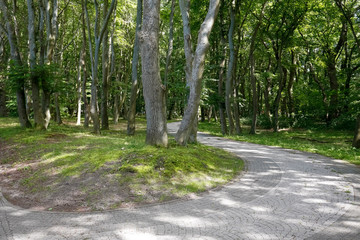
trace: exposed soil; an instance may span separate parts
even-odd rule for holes
[[[132,208],[138,206],[172,200],[178,198],[170,192],[165,189],[160,189],[152,184],[146,183],[146,179],[139,179],[136,185],[131,185],[125,180],[135,174],[130,169],[123,171],[119,175],[119,169],[121,166],[121,161],[112,162],[99,169],[95,172],[88,172],[76,177],[71,177],[65,178],[56,173],[49,164],[44,170],[44,166],[40,159],[34,159],[30,161],[13,163],[19,155],[14,148],[16,145],[7,143],[0,139],[0,184],[1,190],[6,199],[13,204],[26,209],[52,211],[63,211],[67,212],[72,211],[90,211],[107,210],[119,208]],[[67,136],[53,136],[48,139],[52,141],[61,140]],[[34,181],[26,181],[30,178],[40,178],[40,180]],[[40,183],[35,186],[31,185],[34,182]],[[41,174],[33,174],[40,170]]]

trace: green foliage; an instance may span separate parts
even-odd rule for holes
[[[271,129],[273,125],[272,124],[271,119],[265,115],[260,115],[257,120],[257,126],[259,126],[261,128],[267,129]]]

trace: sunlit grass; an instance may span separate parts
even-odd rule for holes
[[[257,134],[253,135],[249,135],[249,126],[243,126],[243,134],[236,136],[226,136],[224,137],[239,141],[249,142],[266,145],[275,146],[309,152],[316,153],[337,159],[341,159],[360,166],[360,150],[356,149],[351,146],[353,137],[353,133],[348,131],[344,131],[328,129],[313,129],[309,130],[303,129],[292,129],[282,130],[277,133],[268,130],[258,129]],[[205,132],[213,134],[213,135],[222,136],[221,132],[220,123],[210,122],[199,123],[199,130]]]
[[[146,123],[144,119],[137,119],[137,133],[133,136],[126,136],[126,121],[122,121],[116,125],[112,125],[110,130],[102,131],[101,135],[95,135],[91,133],[92,128],[86,129],[81,126],[75,126],[74,121],[67,120],[65,125],[59,125],[52,124],[47,131],[32,129],[22,129],[15,123],[18,119],[0,118],[0,140],[5,141],[15,152],[0,159],[2,164],[9,164],[20,169],[23,177],[19,183],[27,192],[39,194],[56,192],[58,187],[73,181],[80,181],[89,175],[97,176],[100,182],[106,179],[107,183],[122,186],[126,186],[139,203],[147,201],[149,192],[156,192],[159,197],[158,201],[164,201],[176,197],[181,197],[190,193],[196,193],[226,183],[239,173],[243,167],[243,162],[236,157],[222,150],[209,147],[198,144],[194,144],[187,146],[178,146],[171,136],[168,149],[145,145]],[[86,195],[88,205],[92,204],[93,195],[101,195],[102,190],[90,184],[97,185],[93,180],[89,182],[82,182],[80,191]],[[113,206],[122,205],[118,203]]]

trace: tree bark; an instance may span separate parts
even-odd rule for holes
[[[250,132],[250,134],[255,134],[256,132],[257,115],[258,109],[258,94],[256,85],[255,68],[255,59],[254,55],[255,47],[255,43],[258,31],[262,23],[262,21],[264,14],[264,10],[266,5],[266,1],[262,7],[261,13],[258,22],[255,27],[252,36],[251,40],[249,57],[250,67],[250,76],[252,92],[253,93],[252,97],[253,101],[252,118],[252,122]]]
[[[287,88],[287,97],[288,113],[288,117],[291,117],[294,112],[294,108],[293,93],[293,86],[295,78],[296,72],[296,64],[295,55],[293,51],[291,51],[291,58],[292,60],[290,68],[289,76],[289,80]]]
[[[33,105],[32,105],[34,113],[34,126],[41,129],[46,129],[45,123],[43,115],[40,104],[40,97],[39,93],[40,89],[39,82],[39,76],[40,72],[37,71],[41,70],[36,68],[37,64],[36,63],[36,47],[35,24],[35,16],[33,6],[33,0],[27,0],[28,14],[28,33],[29,53],[30,71],[31,71],[30,75],[32,91],[32,95]]]
[[[4,1],[5,0],[0,0],[0,7],[2,11],[3,16],[5,20],[5,24],[7,32],[8,39],[10,47],[11,59],[13,62],[13,69],[14,73],[18,75],[17,78],[16,90],[17,104],[17,108],[19,117],[20,127],[30,128],[31,126],[26,110],[25,91],[24,89],[25,75],[21,73],[23,66],[21,58],[19,49],[17,44],[18,42],[14,26],[17,24],[17,21],[15,13],[12,18],[14,20],[12,21],[8,11],[8,9]]]
[[[282,92],[285,87],[286,83],[287,75],[287,69],[281,65],[281,57],[278,61],[279,67],[279,87],[274,103],[274,109],[273,126],[273,130],[274,132],[278,132],[279,126],[279,109],[280,105],[281,97]]]
[[[81,52],[85,49],[81,49],[80,52],[79,62],[78,67],[77,86],[77,121],[76,125],[80,126],[81,124],[81,120],[82,100],[81,102],[82,93],[81,72],[82,58],[83,52]]]
[[[231,21],[230,26],[228,33],[229,49],[229,59],[227,72],[226,77],[226,89],[225,100],[226,110],[228,118],[229,124],[229,133],[230,135],[234,134],[234,128],[235,130],[233,115],[232,109],[233,91],[233,78],[232,80],[234,66],[235,54],[234,49],[233,36],[235,25],[235,15],[233,7],[231,2],[230,17]]]
[[[138,92],[138,85],[139,85],[137,72],[138,74],[139,52],[139,36],[138,36],[140,31],[142,20],[142,0],[138,0],[137,3],[137,9],[136,28],[134,45],[133,49],[132,68],[132,82],[129,108],[128,117],[127,134],[130,135],[134,135],[135,133],[135,125],[136,107],[136,103]]]
[[[200,28],[198,36],[198,40],[194,58],[193,58],[191,70],[191,78],[190,83],[189,81],[190,93],[188,103],[182,120],[178,131],[175,138],[178,144],[182,145],[186,145],[190,141],[196,141],[197,123],[197,117],[201,94],[202,84],[202,76],[204,69],[205,56],[208,49],[210,45],[208,39],[215,21],[219,8],[220,0],[210,0],[208,12],[205,19]],[[191,35],[186,34],[185,30],[184,30],[185,48],[185,53],[191,53],[191,47],[189,50],[189,44],[188,44],[191,40]],[[181,7],[182,17],[188,20],[188,11],[184,11],[184,7]],[[183,20],[184,29],[189,29],[185,26],[190,22]],[[187,59],[187,66],[190,59],[189,59],[191,55],[186,57]],[[184,4],[182,0],[180,2],[180,6]],[[187,75],[190,72],[190,71],[187,71]]]
[[[221,37],[220,46],[222,54],[221,53],[222,58],[220,63],[219,78],[218,86],[219,104],[218,103],[220,117],[221,131],[223,135],[227,134],[228,132],[225,114],[225,110],[226,110],[225,106],[223,89],[223,85],[224,71],[226,59],[225,58],[226,53],[225,48],[225,41],[224,32],[222,28],[223,22],[223,15],[221,10],[220,12],[220,21],[221,27],[220,25]]]
[[[171,0],[171,9],[169,27],[169,40],[167,53],[166,58],[166,62],[164,78],[164,85],[166,88],[165,97],[165,101],[167,101],[168,85],[168,75],[170,64],[171,57],[173,50],[173,22],[175,7],[175,0]]]
[[[164,99],[165,89],[161,82],[159,62],[159,30],[160,8],[160,0],[144,0],[143,25],[140,34],[140,39],[142,66],[142,75],[143,91],[145,103],[147,126],[146,143],[150,145],[167,146],[168,142],[166,116]]]
[[[109,32],[107,28],[106,28],[103,36],[102,61],[102,89],[101,110],[101,126],[102,130],[107,130],[109,129],[108,108],[108,96],[109,86],[108,82],[109,68],[109,46],[108,42],[109,36],[108,37]],[[105,21],[106,19],[106,14],[108,10],[108,0],[104,0],[103,15]]]
[[[87,128],[89,127],[89,123],[90,111],[88,102],[87,97],[87,85],[86,87],[87,79],[87,74],[86,55],[86,40],[87,42],[86,36],[86,32],[85,25],[86,27],[85,18],[85,11],[84,0],[82,0],[82,49],[83,49],[81,57],[81,67],[83,74],[82,73],[83,78],[82,85],[82,94],[84,109],[84,127]]]
[[[354,137],[352,146],[355,148],[359,149],[360,147],[360,113],[357,117],[357,123],[356,125]]]

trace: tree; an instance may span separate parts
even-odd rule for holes
[[[142,66],[142,74],[143,92],[145,103],[147,126],[146,143],[152,145],[167,146],[168,143],[166,119],[165,102],[164,93],[165,95],[165,88],[161,83],[159,63],[159,32],[160,0],[144,0],[143,23],[140,34],[140,39]]]
[[[189,23],[189,5],[190,1],[180,0],[180,5],[183,22],[184,41],[186,60],[186,76],[187,82],[190,88],[190,93],[187,106],[185,112],[175,139],[180,145],[184,145],[188,143],[191,133],[196,134],[197,128],[197,114],[200,101],[202,82],[202,76],[204,69],[204,64],[206,52],[207,52],[210,45],[208,39],[214,24],[219,8],[220,0],[210,0],[208,12],[204,21],[202,24],[198,34],[198,39],[195,53],[193,58],[191,46],[191,35]],[[196,142],[196,137],[191,140]]]
[[[13,13],[9,13],[8,8],[4,1],[5,0],[0,0],[0,6],[4,20],[6,24],[6,31],[10,48],[11,58],[12,62],[11,71],[11,80],[14,81],[15,88],[17,101],[17,109],[19,117],[20,125],[22,127],[29,128],[32,126],[29,120],[26,110],[26,105],[24,85],[25,81],[24,68],[19,49],[18,44],[18,37],[14,25],[17,26],[17,20],[15,12],[16,8],[16,2],[14,2],[14,6]]]
[[[85,12],[89,38],[89,45],[91,64],[92,79],[91,90],[91,104],[90,109],[91,117],[93,121],[93,128],[95,134],[100,134],[100,123],[98,111],[97,91],[98,83],[98,68],[100,49],[104,34],[105,34],[111,14],[114,9],[115,5],[115,0],[112,0],[110,7],[102,24],[101,29],[99,29],[99,21],[100,23],[99,14],[99,5],[97,1],[98,0],[94,0],[96,14],[94,22],[94,41],[95,45],[93,50],[92,43],[92,37],[90,23],[90,19],[87,7],[88,0],[85,0]]]
[[[130,103],[128,117],[127,134],[130,135],[134,135],[135,133],[135,127],[136,105],[136,101],[138,93],[138,78],[137,71],[138,73],[139,53],[139,38],[138,36],[141,28],[142,16],[142,0],[138,0],[137,3],[136,29],[135,34],[135,38],[133,50],[132,67],[132,74],[131,72],[132,80]]]

